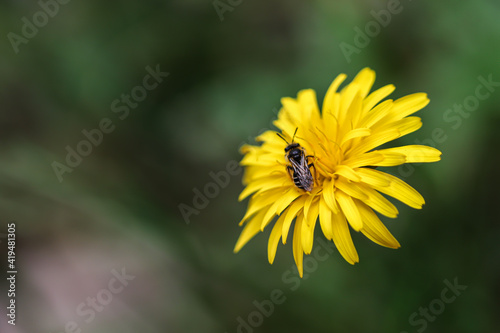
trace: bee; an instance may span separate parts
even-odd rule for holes
[[[294,139],[298,129],[297,127],[292,138],[292,142],[290,143],[282,136],[278,133],[276,134],[288,144],[284,149],[285,153],[285,157],[290,164],[287,165],[287,171],[296,186],[300,189],[310,192],[313,188],[314,182],[312,174],[310,168],[315,166],[313,163],[308,163],[308,159],[314,157],[310,155],[306,155],[305,149],[301,147],[299,143],[294,143]]]

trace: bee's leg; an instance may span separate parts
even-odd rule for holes
[[[307,155],[306,158],[306,159],[313,158],[311,159],[316,160],[315,156],[311,155]],[[309,167],[314,166],[314,165],[315,164],[311,163],[307,166]],[[308,160],[307,160],[308,162],[310,161]]]
[[[318,173],[316,168],[314,164],[312,163],[311,162],[308,166],[310,169],[311,167],[314,168],[314,181],[316,184],[316,180],[318,179]]]
[[[317,178],[318,180],[318,175],[317,170],[314,164],[315,163],[310,163],[309,165],[308,163],[308,168],[314,168],[314,181],[316,182]],[[306,156],[306,158],[312,158],[314,159],[315,157],[311,155],[307,155],[309,156]]]
[[[311,155],[307,155],[306,158],[306,159],[313,158],[314,161],[316,159],[315,156]],[[315,164],[311,163],[307,166],[309,167],[314,166],[314,165]],[[309,163],[309,160],[308,161]]]
[[[312,165],[314,168],[314,163],[312,162],[313,163],[309,163],[309,160],[306,161],[310,164],[308,164],[309,169]],[[307,154],[306,159],[313,158],[314,160],[314,156],[308,155]]]

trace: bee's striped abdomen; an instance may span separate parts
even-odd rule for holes
[[[312,175],[309,169],[307,169],[304,176],[300,177],[297,172],[293,172],[293,180],[295,185],[299,188],[306,191],[311,191],[313,187],[313,180]]]

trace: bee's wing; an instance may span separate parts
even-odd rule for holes
[[[309,182],[312,180],[312,176],[308,166],[307,164],[307,160],[304,154],[301,158],[301,159],[300,163],[295,162],[297,161],[292,160],[292,165],[294,170],[301,181],[302,182]]]

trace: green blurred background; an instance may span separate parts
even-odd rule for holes
[[[500,305],[499,189],[500,91],[498,84],[463,116],[447,109],[473,102],[481,77],[500,83],[500,3],[494,0],[440,1],[402,1],[384,28],[375,23],[373,12],[386,11],[395,2],[375,1],[159,1],[70,1],[60,6],[34,36],[17,45],[17,54],[8,36],[11,32],[21,36],[23,25],[42,9],[40,3],[13,0],[0,3],[0,26],[2,33],[0,69],[0,233],[6,234],[9,221],[17,224],[18,303],[16,327],[7,324],[3,309],[0,319],[0,332],[64,332],[69,321],[69,332],[268,332],[498,332]],[[274,265],[267,263],[267,240],[270,230],[258,235],[237,256],[231,252],[241,229],[237,224],[245,212],[246,202],[238,203],[242,174],[231,177],[228,185],[187,223],[179,211],[179,204],[193,205],[194,189],[202,190],[212,179],[208,173],[224,171],[228,162],[241,159],[237,148],[271,126],[283,96],[295,96],[300,89],[315,88],[321,101],[332,79],[341,72],[350,78],[367,65],[378,73],[374,89],[393,82],[397,87],[392,99],[424,90],[432,101],[420,114],[424,127],[393,144],[432,143],[444,153],[441,162],[408,169],[390,169],[422,193],[427,203],[420,212],[399,204],[399,219],[382,219],[403,246],[397,250],[384,249],[358,234],[352,234],[361,262],[352,267],[335,251],[325,261],[310,262],[310,273],[298,285],[290,245],[280,245]],[[109,118],[115,127],[60,183],[53,169],[53,162],[65,162],[67,146],[74,148],[85,138],[81,131],[96,129],[103,118]],[[143,83],[147,66],[157,67],[170,74],[121,120],[110,104]],[[136,277],[91,318],[75,311],[89,297],[104,296],[114,269]],[[255,302],[265,302],[276,288],[287,298],[267,316],[255,314]],[[440,309],[441,292],[454,279],[467,287],[453,302]],[[367,26],[375,29],[362,46],[356,29],[364,30]],[[426,319],[418,311],[430,305],[440,314]],[[2,278],[0,304],[5,310],[7,282]],[[358,48],[347,58],[341,48],[342,42]],[[0,267],[6,272],[6,258],[3,254]],[[437,128],[439,140],[430,142]],[[257,328],[239,324],[252,321]]]

